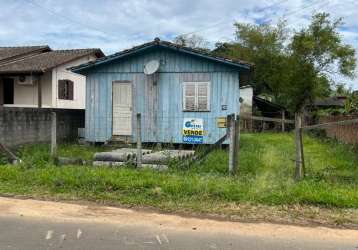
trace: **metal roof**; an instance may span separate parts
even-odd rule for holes
[[[344,107],[347,97],[345,96],[331,96],[333,97],[329,97],[322,99],[316,100],[313,105],[316,106],[333,106]]]
[[[167,41],[163,41],[156,37],[153,41],[128,49],[122,51],[102,58],[100,58],[95,61],[87,63],[71,68],[74,72],[79,72],[83,70],[87,69],[116,60],[141,52],[150,48],[157,47],[167,48],[184,53],[189,54],[200,57],[210,60],[229,65],[236,67],[239,67],[245,69],[249,69],[254,65],[251,63],[239,60],[231,60],[226,58],[215,56],[209,53],[204,51],[183,46]]]

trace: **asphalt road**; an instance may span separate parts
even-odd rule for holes
[[[56,208],[57,204],[36,201],[24,205],[21,200],[14,203],[0,198],[0,250],[7,249],[11,250],[73,249],[99,250],[104,249],[119,249],[123,250],[138,249],[199,249],[270,249],[274,250],[285,249],[358,249],[358,231],[320,228],[306,228],[290,226],[263,224],[251,224],[184,218],[172,215],[146,214],[130,210],[93,208],[85,207],[81,210],[79,205],[64,204],[58,203],[61,208]],[[37,204],[31,208],[32,203]],[[76,206],[74,210],[71,206]]]

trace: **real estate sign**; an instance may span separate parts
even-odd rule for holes
[[[183,141],[184,143],[197,144],[202,144],[203,142],[204,130],[203,123],[203,119],[199,118],[184,118],[183,125]]]

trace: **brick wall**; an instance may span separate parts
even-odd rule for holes
[[[358,143],[358,123],[354,123],[356,124],[342,125],[336,125],[325,128],[326,135],[331,138],[334,138],[345,143],[349,143],[351,144]],[[319,119],[319,123],[322,123],[340,121],[354,119],[358,119],[358,113],[357,115],[343,116],[336,116],[322,117]]]
[[[14,146],[26,143],[45,142],[49,142],[51,138],[51,112],[55,111],[57,114],[57,137],[59,141],[75,139],[78,133],[78,128],[84,127],[84,116],[85,118],[84,110],[47,109],[29,108],[13,108],[5,107],[0,110],[0,142],[5,144],[7,146]]]

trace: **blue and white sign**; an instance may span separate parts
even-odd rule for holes
[[[202,144],[203,142],[204,130],[203,123],[203,119],[199,118],[184,118],[183,125],[183,141],[184,143],[195,144]]]

